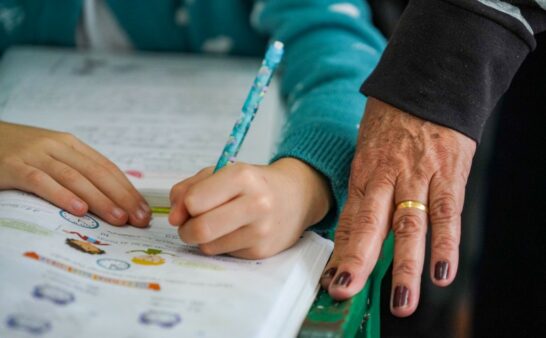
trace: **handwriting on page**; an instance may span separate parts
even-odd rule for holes
[[[8,121],[70,132],[108,157],[122,169],[181,176],[193,174],[203,167],[214,165],[231,127],[237,117],[248,86],[256,69],[247,62],[234,62],[228,67],[222,63],[196,59],[180,60],[168,60],[160,65],[146,58],[129,61],[110,56],[88,58],[80,56],[66,56],[59,59],[53,58],[41,67],[36,67],[33,72],[23,69],[3,108],[3,117]],[[269,121],[263,121],[263,126],[243,150],[242,160],[265,163],[271,151],[273,132]],[[245,158],[245,152],[253,155]]]

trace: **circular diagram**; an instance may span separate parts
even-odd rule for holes
[[[141,324],[148,325],[155,325],[164,328],[171,328],[181,322],[181,317],[176,313],[164,311],[151,310],[141,314],[139,320]]]
[[[39,285],[34,288],[32,295],[38,299],[44,299],[50,301],[55,304],[60,305],[65,305],[70,303],[74,301],[75,299],[74,295],[70,292],[54,286],[48,285]]]
[[[39,317],[33,315],[23,314],[13,314],[8,317],[6,321],[7,327],[13,330],[18,330],[25,331],[31,334],[35,335],[39,335],[43,334],[47,332],[51,329],[51,323],[48,321]]]
[[[61,210],[59,213],[61,217],[68,221],[69,222],[78,226],[89,229],[95,229],[99,227],[99,224],[97,220],[96,220],[92,217],[88,215],[85,215],[81,217],[76,216],[71,214],[64,210]]]
[[[122,260],[106,258],[102,258],[97,260],[97,264],[101,267],[112,271],[121,271],[129,269],[130,265],[129,263]]]

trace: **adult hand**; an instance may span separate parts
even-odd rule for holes
[[[234,256],[249,259],[258,259],[271,256],[291,246],[298,240],[305,229],[321,220],[329,210],[331,203],[331,196],[326,178],[302,161],[292,158],[283,158],[270,165],[264,166],[239,163],[225,167],[212,175],[213,167],[205,169],[194,176],[175,185],[171,191],[171,212],[169,218],[170,223],[179,227],[178,232],[184,242],[198,245],[205,254],[212,255],[228,253]]]
[[[434,124],[408,114],[374,98],[369,98],[361,126],[355,155],[352,165],[347,202],[341,215],[335,237],[335,248],[321,281],[322,286],[327,289],[332,297],[339,300],[347,299],[361,290],[374,267],[380,253],[382,243],[389,231],[393,230],[395,241],[391,298],[391,312],[398,317],[408,316],[414,312],[418,304],[425,251],[427,226],[430,220],[432,233],[430,277],[436,286],[447,286],[452,282],[457,272],[461,219],[465,187],[476,145],[473,140],[451,129]],[[398,207],[402,201],[417,201],[428,207],[428,212],[411,206]]]
[[[116,225],[131,224],[137,226],[147,226],[150,220],[151,212],[147,204],[121,171],[108,159],[70,134],[8,123],[0,122],[0,189],[17,189],[33,193],[70,212],[75,215],[82,216],[89,210],[110,223]]]

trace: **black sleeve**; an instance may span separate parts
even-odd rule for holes
[[[456,130],[479,142],[484,125],[489,115],[500,98],[508,88],[512,79],[525,58],[537,46],[533,35],[546,29],[546,11],[533,1],[513,1],[501,9],[490,6],[493,1],[464,0],[412,0],[405,10],[392,37],[377,67],[361,87],[361,92],[368,96],[374,97],[421,118]]]

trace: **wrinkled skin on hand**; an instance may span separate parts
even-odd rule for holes
[[[430,277],[437,286],[447,286],[452,282],[457,272],[462,209],[466,184],[476,146],[475,141],[457,131],[423,120],[373,98],[369,98],[361,126],[355,155],[351,169],[348,199],[341,216],[335,237],[335,249],[321,280],[322,286],[327,289],[333,298],[340,300],[349,298],[361,290],[377,262],[382,243],[389,231],[393,231],[395,238],[391,300],[391,313],[402,318],[410,315],[417,309],[426,245],[426,233],[429,226],[432,232]],[[414,208],[395,208],[399,203],[408,200],[418,201],[429,207],[427,212]]]

